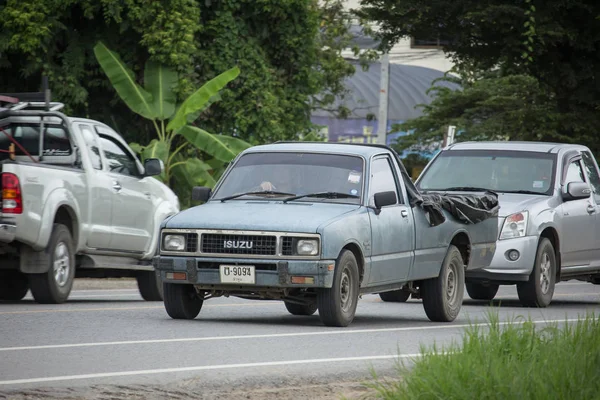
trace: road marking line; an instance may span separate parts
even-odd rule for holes
[[[79,293],[100,292],[105,292],[103,291],[110,292],[116,292],[133,291],[138,292],[140,291],[136,288],[132,288],[128,289],[82,289],[72,290],[71,293]]]
[[[406,354],[402,355],[382,355],[333,358],[311,359],[249,363],[210,365],[186,367],[157,369],[126,371],[73,375],[33,378],[10,380],[0,381],[0,385],[4,385],[36,383],[62,381],[88,379],[114,377],[171,373],[210,370],[232,369],[237,368],[249,368],[276,366],[281,366],[338,362],[361,361],[414,358],[422,356],[419,354]]]
[[[296,332],[272,334],[237,335],[227,336],[201,337],[139,340],[127,341],[96,342],[64,344],[9,347],[0,348],[0,352],[49,349],[106,346],[129,345],[186,342],[217,341],[226,340],[255,339],[292,337],[313,336],[320,336],[344,334],[358,334],[392,332],[400,332],[422,330],[458,329],[472,326],[485,327],[489,325],[488,323],[476,323],[472,324],[453,324],[404,327],[386,328],[360,329],[341,329],[322,331]],[[556,319],[552,320],[539,320],[531,321],[535,324],[541,324],[567,322],[577,322],[578,319]],[[500,325],[507,325],[511,321],[504,321],[497,323]],[[517,325],[523,322],[514,321]]]
[[[592,296],[597,295],[595,296],[600,296],[600,292],[588,292],[584,293],[564,293],[554,294],[553,297],[562,296]]]
[[[148,309],[164,309],[164,306],[150,306],[128,307],[117,307],[95,308],[67,309],[51,309],[35,310],[13,311],[0,311],[0,315],[24,314],[39,313],[75,312],[105,311],[119,311],[124,310],[124,311]],[[259,304],[258,302],[254,304],[242,303],[220,304],[207,305],[202,307],[208,308],[219,307],[255,307],[267,305],[271,306],[279,304],[272,303],[264,304],[266,303]]]
[[[135,296],[140,298],[141,300],[141,295],[135,292],[133,293],[110,294],[91,294],[81,295],[69,296],[68,300],[86,299],[101,298],[115,298],[130,297]],[[33,296],[26,296],[25,299],[28,300],[33,300]]]

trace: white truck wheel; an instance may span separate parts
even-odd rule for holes
[[[36,302],[44,304],[58,304],[66,301],[71,291],[75,275],[75,261],[73,241],[70,231],[65,225],[59,224],[54,224],[48,245],[45,251],[50,264],[47,272],[39,274],[30,274],[29,277],[32,294]]]

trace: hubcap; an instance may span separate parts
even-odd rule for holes
[[[61,242],[57,244],[54,253],[53,270],[56,283],[61,287],[65,286],[68,280],[70,268],[70,259],[68,249],[65,243]]]
[[[457,295],[457,290],[456,273],[454,269],[455,267],[452,263],[447,270],[446,277],[446,296],[449,303],[452,304],[454,303],[454,300]]]
[[[547,293],[550,287],[551,271],[551,263],[550,258],[547,253],[543,252],[540,265],[540,289],[543,294]]]
[[[352,304],[352,293],[351,279],[347,268],[345,268],[342,273],[341,281],[340,286],[340,292],[341,308],[346,313]]]

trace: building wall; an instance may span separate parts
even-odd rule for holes
[[[390,62],[395,63],[420,66],[435,69],[443,72],[447,72],[453,67],[453,63],[446,57],[441,49],[437,48],[417,48],[411,47],[411,38],[404,38],[397,43],[390,52]],[[346,6],[347,10],[360,8],[360,0],[346,0]],[[353,55],[349,51],[348,56]]]

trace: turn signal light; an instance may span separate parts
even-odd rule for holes
[[[291,279],[291,283],[294,284],[314,284],[314,277],[294,276],[292,276]]]
[[[167,272],[166,275],[166,279],[173,280],[187,280],[187,274],[184,272]]]

